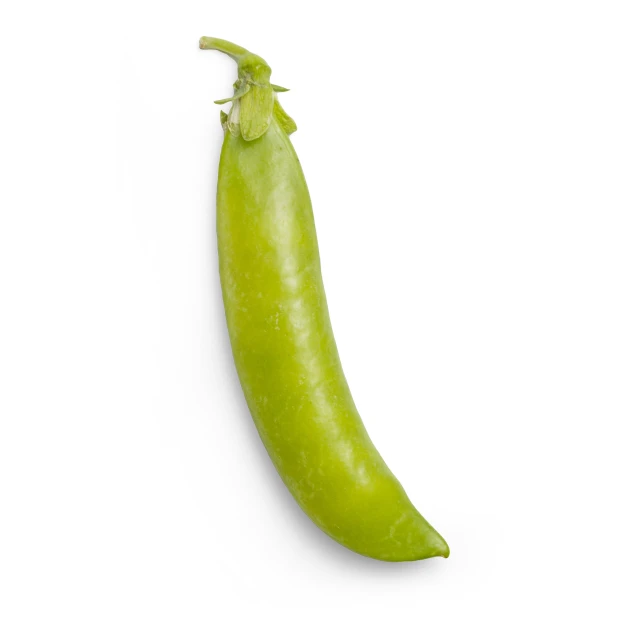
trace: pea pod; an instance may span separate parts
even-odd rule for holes
[[[369,438],[353,400],[342,369],[332,331],[321,274],[318,246],[311,203],[303,172],[288,135],[296,129],[294,121],[283,111],[276,94],[284,89],[270,83],[271,69],[263,59],[228,41],[204,37],[199,47],[227,53],[239,64],[230,114],[221,116],[225,132],[219,168],[217,196],[217,227],[220,273],[226,318],[236,367],[246,400],[262,441],[286,486],[312,521],[335,540],[357,553],[385,561],[409,561],[450,554],[447,544],[414,507]]]

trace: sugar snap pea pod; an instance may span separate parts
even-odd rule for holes
[[[222,116],[225,132],[219,168],[217,196],[217,227],[220,275],[226,316],[235,363],[248,405],[262,441],[285,484],[311,520],[336,541],[362,555],[385,561],[409,561],[450,554],[447,544],[414,507],[372,443],[355,406],[341,366],[332,331],[321,275],[319,254],[311,202],[303,172],[288,135],[296,129],[294,121],[284,112],[275,94],[283,89],[270,83],[271,69],[263,59],[228,41],[204,37],[199,47],[227,53],[239,64],[230,114]]]

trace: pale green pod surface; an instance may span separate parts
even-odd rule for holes
[[[270,86],[270,69],[263,59],[223,40],[203,38],[199,46],[223,51],[238,61],[239,77],[231,111],[224,124],[225,134],[220,162],[217,198],[217,226],[220,272],[226,316],[235,363],[246,399],[263,443],[285,484],[308,516],[332,538],[359,554],[386,561],[409,561],[450,554],[447,544],[416,510],[370,440],[356,408],[343,373],[331,327],[321,275],[319,253],[310,198],[301,166],[288,136],[296,126],[273,97],[265,95],[265,88]],[[247,100],[256,86],[259,94]]]

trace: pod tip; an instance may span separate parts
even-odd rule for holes
[[[432,556],[440,556],[444,558],[448,558],[450,554],[450,549],[447,543],[442,536],[438,534],[435,530],[432,531],[436,534],[430,538],[430,542],[432,549]]]

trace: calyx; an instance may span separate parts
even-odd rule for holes
[[[282,129],[289,135],[298,129],[295,122],[284,110],[280,104],[276,94],[289,90],[270,83],[271,69],[264,59],[230,42],[215,38],[202,37],[200,41],[200,48],[220,51],[232,57],[238,63],[238,79],[234,84],[234,93],[232,97],[216,101],[216,105],[231,102],[231,108],[228,114],[221,112],[222,127],[234,136],[240,136],[247,141],[254,140],[265,134],[274,117]]]

